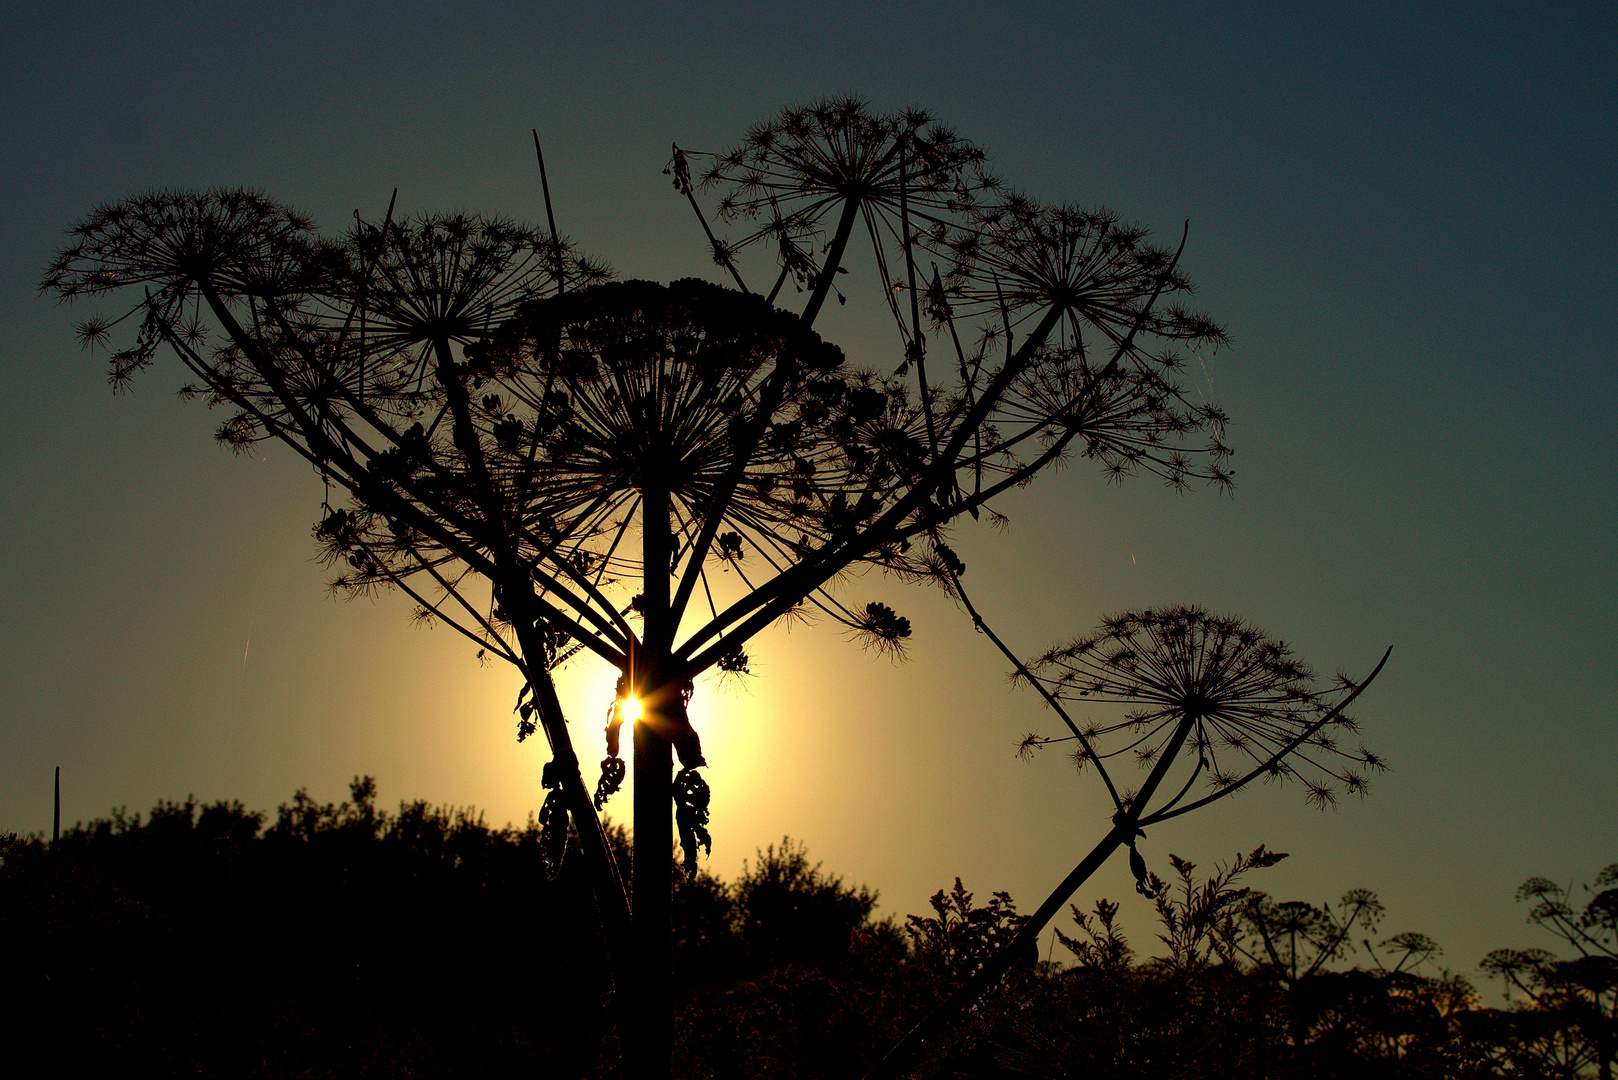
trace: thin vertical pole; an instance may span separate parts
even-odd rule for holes
[[[61,786],[60,779],[61,769],[59,765],[55,767],[54,800],[52,843],[54,847],[59,839],[61,812]]]

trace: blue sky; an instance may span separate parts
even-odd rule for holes
[[[1430,932],[1462,971],[1493,946],[1538,944],[1510,897],[1527,875],[1584,881],[1618,856],[1614,427],[1614,15],[1596,4],[1337,7],[1067,4],[829,6],[621,5],[602,15],[567,4],[424,4],[332,13],[315,5],[88,5],[15,17],[0,51],[0,311],[11,333],[0,359],[0,524],[9,553],[0,594],[0,829],[48,830],[51,767],[63,765],[69,820],[193,793],[271,808],[301,786],[335,799],[354,773],[376,774],[384,800],[424,797],[519,821],[538,804],[539,746],[513,741],[515,674],[479,667],[461,640],[407,626],[405,602],[328,600],[309,536],[320,485],[284,451],[242,461],[213,448],[206,410],[174,401],[178,372],[158,370],[121,398],[70,338],[79,311],[56,308],[33,287],[66,228],[97,204],[155,187],[256,186],[339,230],[352,212],[380,214],[395,186],[406,212],[463,208],[538,220],[543,213],[528,129],[543,138],[561,229],[626,277],[714,276],[695,222],[660,172],[671,144],[719,150],[783,106],[857,93],[883,110],[921,104],[988,150],[999,174],[1041,200],[1107,206],[1167,237],[1191,221],[1185,265],[1234,339],[1196,377],[1231,415],[1238,492],[1173,494],[1145,477],[1111,488],[1080,461],[1008,501],[1009,533],[962,531],[977,601],[1017,650],[1031,654],[1120,608],[1188,601],[1249,617],[1323,669],[1366,670],[1390,643],[1394,660],[1360,707],[1368,742],[1394,764],[1368,797],[1319,814],[1290,790],[1261,789],[1160,830],[1141,850],[1213,863],[1264,842],[1293,856],[1251,883],[1283,897],[1322,901],[1363,885],[1388,902],[1386,929]],[[896,667],[826,627],[774,633],[756,651],[762,675],[740,696],[704,689],[695,706],[714,765],[716,872],[731,875],[756,848],[788,833],[903,916],[959,874],[979,894],[1006,888],[1030,910],[1100,833],[1104,800],[1053,756],[1030,765],[1013,759],[1015,738],[1044,719],[949,603],[872,577],[850,592],[887,598],[917,625],[911,660]],[[856,290],[824,330],[859,362],[892,363],[876,298]],[[563,684],[582,744],[595,737],[612,678],[579,668]],[[1128,895],[1127,874],[1110,867],[1088,895]],[[1149,940],[1145,911],[1124,909],[1138,943]]]

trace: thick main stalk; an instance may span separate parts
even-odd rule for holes
[[[635,974],[630,1005],[631,1030],[620,1029],[626,1074],[632,1080],[665,1080],[670,1074],[673,1038],[671,956],[672,744],[668,734],[684,705],[667,671],[673,629],[669,624],[671,542],[669,497],[666,487],[654,481],[642,488],[643,576],[643,646],[634,652],[629,684],[642,701],[643,713],[633,730],[633,950]]]

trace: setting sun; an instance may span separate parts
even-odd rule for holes
[[[638,721],[643,716],[643,707],[641,701],[632,695],[618,700],[617,706],[619,711],[619,716],[622,721],[633,723]]]

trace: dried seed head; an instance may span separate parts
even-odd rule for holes
[[[1120,722],[1091,725],[1086,737],[1103,763],[1125,754],[1144,767],[1157,761],[1180,728],[1189,726],[1182,743],[1196,752],[1194,765],[1187,754],[1186,771],[1201,775],[1214,792],[1229,787],[1255,768],[1268,767],[1271,775],[1304,783],[1308,802],[1321,807],[1332,805],[1339,791],[1363,795],[1367,773],[1385,768],[1380,758],[1361,748],[1349,751],[1320,729],[1341,694],[1314,689],[1312,673],[1281,643],[1237,619],[1216,616],[1194,606],[1120,613],[1104,619],[1098,632],[1049,651],[1027,664],[1034,676],[1058,699],[1136,705]]]

